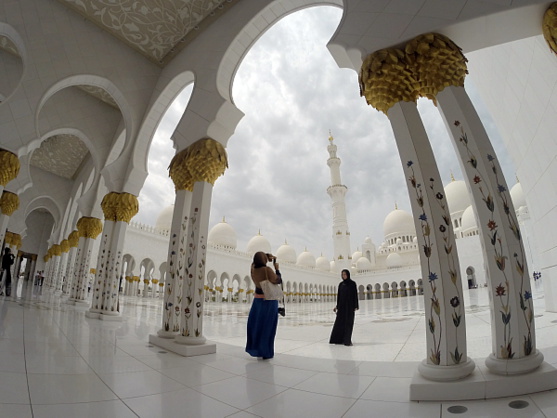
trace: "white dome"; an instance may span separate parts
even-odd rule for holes
[[[515,210],[517,210],[521,207],[523,206],[527,206],[522,187],[520,183],[516,183],[511,189],[510,192],[512,202]]]
[[[370,261],[365,257],[361,257],[357,260],[356,265],[356,267],[358,271],[370,270],[372,269],[372,265]]]
[[[249,254],[254,254],[260,251],[267,253],[271,253],[271,246],[269,241],[259,233],[259,234],[250,239],[248,243],[246,252]]]
[[[316,260],[314,256],[308,251],[306,250],[300,254],[297,259],[297,263],[296,264],[300,266],[311,267],[315,267],[316,265]]]
[[[237,243],[237,237],[234,229],[227,223],[223,219],[223,221],[214,226],[209,232],[208,237],[208,243],[215,245],[220,245],[229,248],[236,249]]]
[[[158,216],[155,225],[155,229],[159,231],[170,231],[171,227],[174,209],[174,203],[161,211]]]
[[[329,261],[326,257],[322,256],[321,256],[317,258],[316,263],[316,268],[319,270],[325,271],[329,271],[331,270],[331,266]]]
[[[465,234],[466,234],[473,231],[478,229],[477,226],[474,210],[472,206],[469,206],[464,212],[462,216],[462,222],[461,231]]]
[[[392,253],[387,256],[386,260],[386,264],[388,268],[392,268],[401,267],[402,265],[402,259],[400,255],[396,253]]]
[[[445,194],[446,199],[448,204],[451,215],[457,213],[462,213],[467,207],[471,205],[470,196],[465,182],[461,180],[453,181],[444,188]]]
[[[279,262],[285,262],[296,263],[297,257],[295,250],[288,244],[285,241],[285,244],[281,245],[278,249],[276,253],[277,258]]]
[[[369,236],[365,238],[364,243],[367,244],[373,244],[372,240]]]
[[[362,252],[358,250],[352,254],[352,262],[354,262],[354,263],[362,257]]]
[[[385,219],[383,225],[385,241],[396,236],[409,235],[415,236],[415,228],[413,219],[411,214],[403,210],[397,209],[389,213]]]
[[[333,260],[331,261],[330,262],[330,271],[334,273],[337,273],[338,272],[335,261]]]

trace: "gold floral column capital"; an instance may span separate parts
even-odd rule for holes
[[[204,181],[214,185],[215,181],[223,174],[228,166],[227,154],[222,144],[210,138],[204,138],[197,141],[185,149],[175,155],[170,164],[169,169],[169,174],[175,184],[177,190],[193,190],[193,184],[198,181]]]
[[[22,245],[22,240],[21,235],[14,233],[13,234],[12,241],[12,245],[15,245],[17,248],[18,250]]]
[[[397,103],[402,101],[411,102],[415,102],[418,96],[416,90],[416,81],[406,62],[406,58],[403,51],[395,48],[390,48],[377,51],[366,58],[361,67],[359,75],[360,96],[365,97],[368,104],[387,115],[388,110]]]
[[[19,172],[20,168],[20,162],[17,156],[11,152],[6,150],[0,149],[0,185],[5,186],[12,180],[16,178]]]
[[[406,60],[411,70],[416,81],[416,89],[419,95],[432,100],[436,105],[436,100],[435,96],[446,87],[451,86],[456,86],[463,87],[465,78],[468,73],[467,68],[467,59],[463,54],[461,48],[448,38],[442,35],[435,33],[428,33],[416,37],[407,43],[405,47]]]
[[[101,203],[101,207],[103,211],[106,220],[114,221],[115,222],[122,221],[129,223],[133,217],[138,213],[139,205],[137,197],[128,193],[111,192],[105,195]]]
[[[12,232],[8,231],[6,231],[5,236],[5,241],[6,245],[12,245],[13,237],[14,234]]]
[[[78,230],[80,237],[96,239],[96,238],[102,231],[102,223],[100,219],[92,217],[83,217],[78,220],[77,225]]]
[[[70,245],[69,240],[65,239],[61,241],[60,245],[61,251],[62,253],[66,253],[69,252],[70,248]]]
[[[193,186],[194,182],[191,174],[187,166],[188,147],[175,155],[171,161],[169,168],[169,175],[174,183],[176,191],[181,190],[193,191]]]
[[[79,237],[80,239],[79,232],[80,231],[74,230],[69,235],[67,239],[69,243],[70,247],[78,247],[79,243]]]
[[[61,256],[62,252],[61,246],[58,244],[54,244],[51,248],[52,252],[52,255],[57,256]]]
[[[542,24],[542,29],[543,35],[550,48],[553,52],[557,54],[557,3],[552,3],[548,8],[544,14]]]
[[[14,211],[18,209],[20,202],[18,195],[14,193],[4,190],[0,199],[0,209],[2,213],[8,216],[12,215]]]

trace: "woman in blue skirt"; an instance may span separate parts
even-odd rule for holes
[[[247,337],[246,352],[252,356],[267,359],[273,358],[274,354],[274,341],[276,333],[278,321],[278,300],[266,300],[260,285],[261,281],[268,280],[273,283],[278,284],[282,282],[278,264],[275,256],[261,252],[255,253],[251,267],[251,277],[255,285],[255,290],[253,303],[249,314],[247,326]],[[267,266],[267,263],[273,261],[274,270]]]

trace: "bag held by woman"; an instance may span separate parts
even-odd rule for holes
[[[281,286],[273,283],[268,280],[265,280],[260,283],[261,288],[263,291],[266,300],[282,300],[284,296]]]

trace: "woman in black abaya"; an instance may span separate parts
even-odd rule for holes
[[[355,316],[355,311],[359,309],[357,289],[357,285],[350,277],[350,270],[344,269],[341,274],[342,280],[338,287],[337,304],[333,310],[337,314],[330,338],[330,344],[343,344],[347,346],[352,346],[351,340]]]

